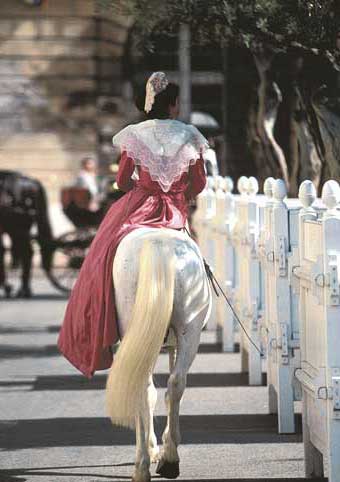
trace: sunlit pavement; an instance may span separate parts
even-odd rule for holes
[[[104,390],[106,374],[102,372],[89,381],[77,372],[57,351],[56,339],[67,300],[53,289],[41,275],[33,283],[35,298],[27,301],[0,301],[0,481],[78,482],[123,481],[131,479],[135,452],[134,433],[112,427],[104,412]],[[301,420],[297,414],[298,435],[277,435],[275,415],[268,415],[267,387],[247,387],[247,376],[240,373],[240,354],[221,354],[213,333],[203,332],[202,346],[188,377],[188,385],[181,407],[182,444],[180,448],[181,464],[181,481],[235,481],[241,482],[257,480],[302,480],[304,474]],[[165,424],[164,395],[168,362],[166,354],[162,354],[157,365],[156,383],[159,388],[156,428],[159,437]]]

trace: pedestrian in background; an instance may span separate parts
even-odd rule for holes
[[[97,178],[97,163],[92,157],[86,157],[81,160],[81,168],[75,181],[74,186],[77,187],[87,189],[91,195],[91,199],[89,207],[90,211],[95,211],[99,209],[100,195],[99,184]]]

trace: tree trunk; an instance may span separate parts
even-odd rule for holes
[[[298,187],[299,161],[298,132],[298,126],[296,120],[296,113],[298,109],[298,97],[296,89],[294,85],[291,81],[287,81],[288,85],[286,83],[280,85],[283,95],[283,99],[279,109],[275,133],[285,155],[287,165],[288,179],[287,186],[290,194],[295,195],[297,191]]]
[[[264,122],[265,131],[274,151],[279,164],[279,166],[283,176],[283,178],[288,186],[289,182],[287,165],[284,152],[283,150],[276,140],[274,135],[275,125],[277,119],[279,107],[282,101],[282,95],[277,85],[278,84],[273,83],[273,94],[271,103],[267,98],[267,107]]]
[[[278,88],[274,86],[270,74],[272,54],[263,51],[254,56],[249,49],[237,47],[229,47],[225,70],[225,88],[228,101],[225,117],[225,124],[228,174],[236,179],[242,175],[257,177],[261,185],[268,176],[281,177],[287,180],[287,169],[284,154],[274,136],[274,128],[278,110],[281,100],[281,96]]]
[[[312,111],[311,106],[309,90],[305,88],[309,69],[305,69],[304,53],[295,51],[287,54],[280,54],[273,65],[283,97],[282,103],[280,107],[275,131],[276,137],[284,152],[287,160],[289,195],[297,197],[300,183],[306,179],[312,180],[317,188],[320,181],[322,167],[321,152],[318,143],[315,122],[315,116]]]
[[[302,119],[301,121],[296,123],[297,127],[297,133],[299,152],[299,168],[297,174],[297,183],[295,183],[295,190],[291,190],[291,195],[297,196],[300,183],[307,179],[312,180],[318,190],[320,183],[322,171],[322,161],[310,130],[310,126],[306,120]]]
[[[313,138],[314,143],[321,160],[321,166],[317,166],[319,170],[319,194],[321,194],[322,184],[330,178],[340,181],[340,140],[339,136],[340,130],[340,78],[338,68],[334,61],[322,54],[315,55],[315,52],[308,52],[305,57],[305,61],[306,65],[304,78],[305,82],[302,86],[301,90],[308,113],[308,122]]]
[[[324,149],[325,164],[322,174],[321,183],[331,178],[340,181],[340,116],[326,107],[326,105],[313,103],[313,105],[317,118]]]
[[[278,90],[275,89],[269,74],[271,66],[272,56],[262,51],[254,55],[254,60],[258,75],[258,82],[254,92],[254,96],[249,115],[248,132],[248,136],[249,147],[254,157],[254,161],[257,171],[257,177],[261,184],[269,176],[284,178],[287,182],[287,170],[283,152],[276,143],[271,142],[274,138],[272,130],[275,123],[278,107],[281,99]]]

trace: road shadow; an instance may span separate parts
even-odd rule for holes
[[[93,380],[88,380],[81,376],[74,375],[76,376],[53,377],[37,377],[33,387],[34,390],[82,390],[105,389],[106,381],[107,377],[104,375],[95,376]],[[231,373],[189,373],[187,379],[187,387],[216,387],[239,386],[247,386],[248,383],[247,374]],[[155,386],[158,388],[166,388],[169,375],[167,374],[155,374],[154,379]]]
[[[8,421],[0,422],[0,450],[16,450],[32,448],[79,446],[122,446],[135,444],[135,436],[134,432],[119,428],[113,428],[108,418],[63,418]],[[277,416],[269,414],[244,414],[240,415],[185,415],[180,417],[180,422],[182,434],[182,444],[213,444],[296,443],[302,442],[301,430],[302,426],[300,415],[296,415],[297,434],[287,435],[277,433]],[[166,422],[166,417],[160,416],[155,419],[156,431],[160,437],[164,429]]]
[[[13,296],[9,298],[2,297],[0,298],[0,302],[15,303],[24,303],[28,305],[37,301],[67,301],[69,297],[69,295],[63,293],[59,293],[35,294],[33,293],[31,298],[22,298],[14,296]]]
[[[34,346],[2,344],[0,347],[0,358],[11,358],[32,357],[34,358],[39,357],[58,356],[60,353],[56,345]],[[36,329],[33,327],[16,328],[18,327],[2,327],[0,334],[4,335],[7,334],[24,334],[41,332],[58,333],[61,327],[58,325],[52,325],[45,328]],[[222,353],[222,347],[220,344],[212,343],[202,343],[199,347],[198,353],[204,353],[208,354],[215,353]],[[118,349],[119,345],[115,345],[113,348],[114,353]],[[167,353],[166,349],[162,349],[162,353]]]
[[[90,380],[81,375],[59,375],[57,376],[39,376],[34,380],[22,381],[8,380],[0,381],[0,387],[11,387],[11,388],[27,386],[28,390],[41,391],[96,390],[104,390],[106,385],[107,375],[97,375]],[[230,387],[248,387],[248,375],[245,373],[189,373],[187,377],[187,388]],[[169,374],[154,374],[154,384],[158,388],[166,388]],[[265,386],[266,378],[265,373],[263,376],[263,383]]]
[[[107,468],[113,470],[114,468],[134,466],[134,462],[128,462],[126,463],[99,465],[64,466],[46,467],[20,468],[4,470],[0,470],[0,482],[18,482],[28,480],[18,477],[25,476],[35,476],[50,477],[49,481],[50,480],[54,480],[51,477],[66,477],[68,481],[75,477],[95,477],[99,479],[114,480],[131,480],[131,476],[111,475],[93,473],[89,470],[85,471],[87,469],[103,469]],[[75,472],[70,470],[76,470],[81,468],[82,472]]]
[[[199,346],[198,353],[221,353],[222,351],[222,344],[220,343],[201,343]]]
[[[204,342],[199,345],[198,353],[204,354],[205,353],[209,354],[210,353],[221,353],[228,354],[224,352],[223,353],[222,344],[216,342],[212,343],[204,343]],[[234,345],[234,351],[230,353],[239,353],[240,351],[240,346],[237,342]]]
[[[131,476],[111,475],[110,476],[102,474],[63,472],[54,471],[54,472],[44,470],[46,469],[16,469],[14,472],[20,475],[49,476],[68,477],[68,481],[75,476],[92,477],[96,477],[103,482],[111,480],[131,480]],[[178,478],[179,482],[253,482],[271,482],[269,481],[278,482],[305,482],[311,479],[301,478],[270,478],[267,477],[263,478],[236,478],[202,479],[186,479]],[[2,473],[0,470],[0,482],[25,482],[27,479],[10,476],[6,476],[6,470]],[[314,478],[313,482],[327,482],[328,478]],[[153,479],[157,480],[161,480],[161,476],[153,476]],[[95,479],[90,482],[97,482]],[[60,468],[56,467],[56,471]]]
[[[61,325],[51,325],[47,327],[46,330],[49,333],[59,333],[60,329],[61,329]]]
[[[179,479],[179,482],[196,482],[210,482],[268,482],[272,481],[279,482],[305,482],[312,479],[300,478],[270,478],[266,477],[264,478],[231,478],[225,479],[227,478],[211,479],[199,479],[199,481],[195,479]],[[329,480],[326,478],[314,478],[312,482],[326,482]]]
[[[312,479],[300,478],[270,478],[267,477],[263,478],[239,478],[235,479],[235,478],[207,479],[199,479],[199,481],[196,479],[179,479],[179,482],[236,482],[268,482],[272,481],[279,482],[305,482]],[[326,482],[329,480],[326,478],[314,478],[312,482]]]
[[[28,480],[25,478],[7,475],[6,474],[5,472],[1,471],[0,472],[0,482],[24,482]]]
[[[3,325],[5,326],[0,326],[0,335],[11,335],[13,334],[18,335],[25,334],[48,333],[58,333],[60,330],[61,326],[59,325],[52,325],[44,327],[24,326],[26,327],[15,327],[9,326]]]
[[[0,345],[0,359],[16,359],[24,357],[38,358],[45,357],[61,356],[59,351],[55,343],[50,345],[40,346],[34,346],[12,345]]]

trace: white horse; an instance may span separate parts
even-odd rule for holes
[[[137,449],[134,473],[132,480],[136,482],[147,482],[151,481],[150,470],[150,463],[158,460],[157,473],[166,478],[176,478],[179,474],[179,459],[177,448],[180,441],[179,418],[179,406],[186,384],[186,376],[198,350],[201,332],[209,313],[211,302],[211,293],[202,258],[196,243],[182,232],[168,229],[142,228],[134,231],[123,239],[117,250],[113,266],[113,276],[117,311],[122,342],[116,355],[107,381],[106,398],[108,412],[114,424],[135,428]],[[163,449],[159,452],[153,424],[153,413],[157,398],[152,376],[154,367],[167,333],[175,341],[169,349],[170,363],[170,374],[165,398],[168,412],[167,425],[162,437]]]

